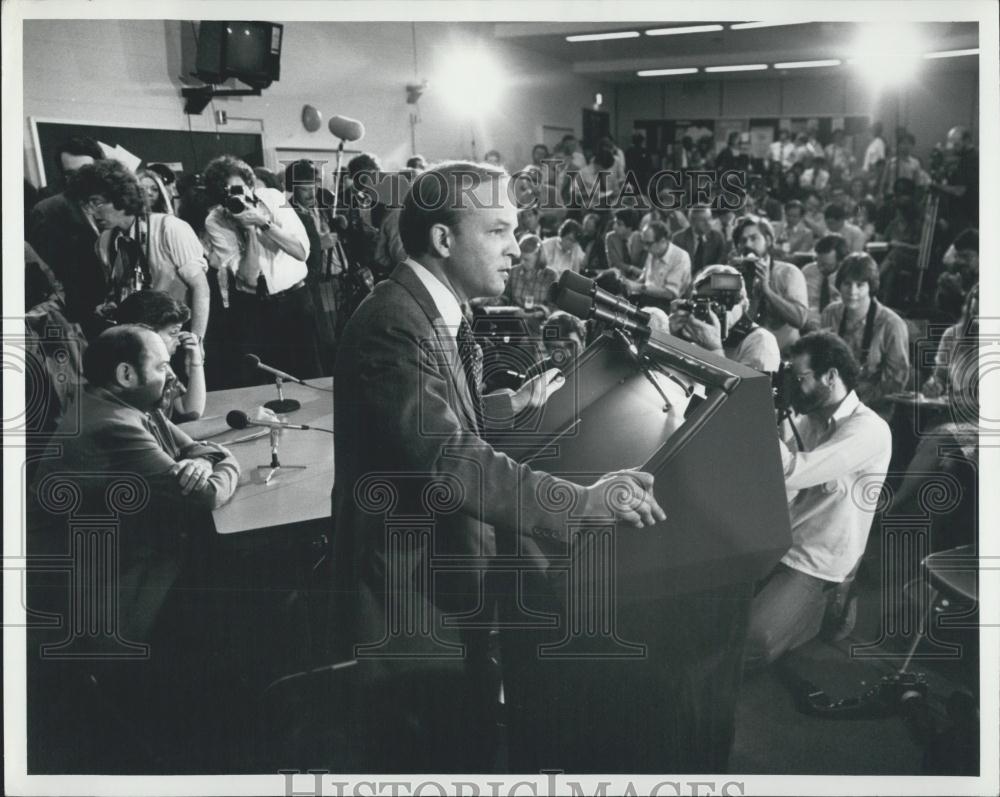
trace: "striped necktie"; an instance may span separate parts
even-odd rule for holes
[[[458,329],[456,340],[460,357],[476,415],[475,419],[478,432],[482,433],[484,413],[481,389],[483,374],[483,353],[481,348],[476,342],[471,329],[467,321],[463,319]]]

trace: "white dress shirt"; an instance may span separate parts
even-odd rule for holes
[[[230,219],[224,207],[216,206],[205,220],[205,230],[211,249],[210,258],[213,265],[234,275],[235,289],[247,293],[255,293],[258,276],[262,274],[265,278],[269,294],[274,294],[292,287],[306,278],[308,272],[305,260],[298,260],[284,251],[259,228],[244,229]],[[275,189],[264,188],[255,190],[256,195],[270,213],[271,223],[294,236],[302,244],[308,259],[309,249],[308,235],[294,208],[287,202],[284,193]]]
[[[855,392],[850,391],[827,424],[809,414],[794,419],[806,451],[799,451],[787,421],[782,426],[783,441],[780,446],[786,485],[790,495],[789,508],[792,530],[792,545],[781,561],[789,567],[828,581],[841,582],[848,576],[864,552],[874,513],[891,457],[892,441],[888,424],[860,401]]]

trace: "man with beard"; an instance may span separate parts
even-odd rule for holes
[[[773,229],[765,219],[749,215],[743,217],[737,222],[732,237],[737,254],[735,265],[745,274],[751,262],[755,275],[749,292],[750,298],[749,317],[774,334],[783,353],[798,339],[799,331],[808,321],[808,293],[805,278],[800,269],[789,263],[777,260],[770,254],[774,241]]]
[[[891,458],[892,441],[888,424],[860,401],[854,390],[861,369],[848,346],[831,332],[814,332],[799,339],[790,349],[791,404],[798,416],[783,422],[781,451],[791,519],[792,546],[758,588],[751,607],[745,662],[747,668],[768,664],[820,634],[829,605],[850,582],[864,552],[878,496]],[[850,631],[840,626],[842,636]]]
[[[52,480],[74,483],[81,502],[77,514],[109,515],[107,504],[117,482],[139,479],[145,487],[136,491],[137,512],[121,514],[116,532],[118,553],[118,637],[131,642],[146,641],[160,607],[179,572],[187,537],[210,522],[209,512],[226,503],[236,490],[240,471],[238,463],[227,450],[213,443],[196,442],[163,415],[164,404],[172,398],[175,380],[166,343],[155,331],[139,325],[122,325],[108,329],[91,342],[83,357],[83,371],[88,383],[79,396],[79,413],[69,413],[55,433],[62,442],[62,456],[43,461],[35,481],[40,507],[29,526],[49,532],[45,540],[37,540],[52,553],[66,552],[69,526],[64,516],[45,512],[51,502],[44,497],[55,493]],[[144,503],[137,496],[149,492]]]
[[[238,484],[240,467],[229,451],[213,443],[196,442],[162,413],[174,380],[165,341],[150,328],[124,324],[104,331],[89,344],[82,361],[87,384],[78,398],[79,413],[69,413],[55,433],[62,442],[62,456],[44,459],[32,487],[28,513],[28,553],[39,561],[72,562],[72,577],[65,572],[29,574],[29,606],[64,618],[60,626],[40,625],[29,632],[28,680],[38,689],[33,716],[39,738],[58,749],[81,747],[86,763],[102,771],[101,756],[110,755],[109,768],[134,765],[129,756],[143,757],[141,739],[167,761],[174,754],[190,757],[195,733],[223,711],[205,695],[219,696],[217,684],[233,677],[214,642],[212,619],[220,609],[220,594],[205,580],[208,542],[214,531],[210,512],[230,500]],[[74,651],[43,656],[45,642]]]

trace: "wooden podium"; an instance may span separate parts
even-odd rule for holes
[[[494,586],[501,595],[501,634],[510,772],[536,772],[547,769],[586,773],[714,773],[726,771],[753,582],[765,575],[790,545],[790,529],[769,377],[668,336],[655,335],[637,350],[624,336],[606,335],[586,350],[567,376],[567,382],[534,417],[522,418],[518,428],[495,441],[496,447],[540,469],[585,484],[612,470],[634,466],[655,474],[655,495],[668,518],[650,529],[615,528],[582,518],[572,531],[570,545],[521,539],[522,550],[497,552],[530,565],[509,578],[497,573]]]

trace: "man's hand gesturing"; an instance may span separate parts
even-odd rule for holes
[[[623,470],[607,474],[587,489],[587,514],[594,516],[606,516],[610,514],[616,520],[638,528],[642,528],[666,519],[666,514],[657,502],[653,494],[654,477],[650,473],[634,470]]]

